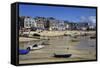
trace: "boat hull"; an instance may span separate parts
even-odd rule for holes
[[[72,54],[54,54],[54,57],[59,58],[67,58],[71,57]]]

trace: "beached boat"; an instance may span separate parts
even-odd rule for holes
[[[95,36],[91,36],[90,39],[95,39],[97,37]]]
[[[79,40],[77,39],[72,39],[69,41],[74,42],[79,42]]]
[[[29,52],[29,50],[25,49],[20,49],[19,52],[20,55],[28,54]]]
[[[36,33],[34,33],[33,36],[39,36],[40,38],[40,34]]]
[[[34,45],[32,45],[28,47],[27,46],[27,50],[35,50],[40,49],[44,47],[44,45],[32,44]]]
[[[72,54],[55,54],[54,52],[54,57],[59,58],[67,58],[71,57]]]

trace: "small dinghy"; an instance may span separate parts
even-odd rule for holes
[[[32,50],[36,50],[40,49],[44,47],[44,45],[32,44],[34,45],[32,45],[28,47],[27,46],[27,50],[30,50],[28,51]]]
[[[20,56],[21,55],[28,54],[29,52],[29,50],[21,49],[19,51]]]
[[[55,54],[54,52],[54,57],[59,58],[67,58],[71,57],[72,54]]]
[[[90,39],[95,39],[96,37],[95,36],[91,36]]]
[[[34,33],[33,36],[39,36],[40,38],[40,34]]]

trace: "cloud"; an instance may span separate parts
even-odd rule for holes
[[[81,16],[80,19],[81,22],[86,22],[87,21],[85,16]]]
[[[87,17],[85,16],[81,16],[80,18],[80,22],[83,22],[94,23],[95,25],[96,21],[96,16],[91,16]]]
[[[90,22],[95,24],[96,22],[96,16],[90,16],[89,18]]]

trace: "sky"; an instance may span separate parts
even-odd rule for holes
[[[39,5],[28,5],[20,4],[19,7],[19,16],[29,16],[33,17],[33,18],[37,16],[48,17],[53,17],[59,20],[66,20],[72,22],[80,22],[85,20],[88,19],[92,21],[94,24],[96,21],[96,9],[94,8],[86,8],[72,7],[64,7],[50,6],[45,6],[41,5],[43,6]]]

